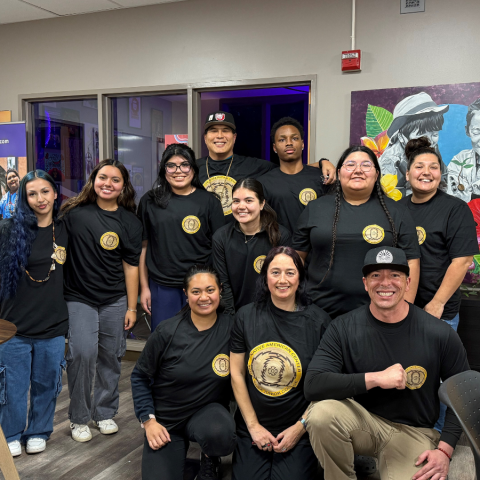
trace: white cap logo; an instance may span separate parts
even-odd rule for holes
[[[215,118],[217,121],[221,121],[225,120],[225,114],[223,113],[216,113],[215,116]]]
[[[379,263],[392,263],[393,259],[393,256],[391,252],[387,250],[383,250],[379,252],[376,257],[376,262]]]
[[[209,116],[209,121],[212,121],[213,119],[213,114]]]

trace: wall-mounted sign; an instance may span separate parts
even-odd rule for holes
[[[0,157],[26,157],[26,129],[25,122],[12,122],[8,123],[0,123]]]

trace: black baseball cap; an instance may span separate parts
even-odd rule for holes
[[[206,132],[210,126],[217,124],[225,125],[231,128],[235,133],[236,127],[234,118],[232,114],[228,112],[221,111],[217,111],[207,115],[204,127],[204,131]]]
[[[391,247],[383,247],[374,248],[368,251],[364,260],[364,265],[362,269],[363,275],[365,276],[375,270],[386,269],[397,270],[409,275],[410,271],[407,259],[405,253],[402,249]]]

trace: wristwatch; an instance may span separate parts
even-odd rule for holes
[[[154,414],[149,414],[147,419],[147,415],[140,417],[141,427],[144,428],[144,423],[151,419],[155,419],[156,418]]]
[[[302,425],[305,430],[307,429],[306,424],[306,420],[302,417],[304,416],[302,416],[299,421]]]

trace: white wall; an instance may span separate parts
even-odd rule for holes
[[[202,82],[309,74],[318,74],[317,106],[317,155],[336,159],[349,141],[350,91],[356,90],[480,81],[480,68],[478,64],[480,2],[476,0],[427,0],[425,13],[399,15],[400,0],[357,0],[357,47],[363,51],[363,72],[356,74],[342,74],[340,70],[340,53],[350,47],[351,0],[242,0],[190,0],[185,2],[0,26],[0,108],[13,110],[14,120],[18,119],[18,95],[44,92]]]

